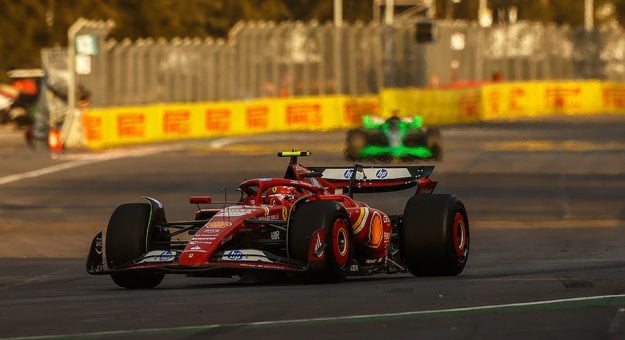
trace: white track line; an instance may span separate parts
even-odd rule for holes
[[[56,172],[72,168],[86,164],[92,163],[95,161],[79,160],[72,161],[55,165],[40,169],[12,175],[10,175],[0,178],[0,185],[2,185],[10,183],[29,178],[33,178]]]
[[[561,305],[562,309],[570,308],[596,306],[613,306],[625,304],[625,294],[596,296],[517,303],[445,309],[413,311],[404,312],[356,315],[284,320],[236,323],[226,324],[215,324],[161,328],[139,329],[97,332],[74,334],[67,334],[6,338],[2,339],[42,339],[81,338],[131,336],[147,336],[151,334],[197,333],[220,328],[250,328],[292,325],[301,325],[349,322],[385,320],[395,320],[403,318],[445,316],[460,316],[471,313],[496,312],[514,312],[531,308],[535,311],[537,307],[557,306]],[[623,313],[625,309],[619,307],[618,312]]]
[[[159,146],[128,150],[118,150],[102,153],[93,154],[89,153],[60,155],[59,160],[68,160],[67,162],[46,167],[41,169],[0,177],[0,185],[6,184],[30,178],[34,178],[88,164],[110,160],[129,157],[140,157],[170,151],[174,151],[182,149],[183,145],[174,145],[170,146]]]
[[[238,136],[232,137],[226,137],[213,140],[208,143],[209,148],[214,149],[219,149],[232,144],[243,143],[248,143],[252,142],[256,143],[263,142],[295,141],[304,141],[308,140],[309,134],[298,132],[293,133],[283,134],[259,135]]]

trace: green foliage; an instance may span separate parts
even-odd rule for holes
[[[102,20],[112,19],[117,25],[111,35],[114,39],[149,37],[163,37],[168,38],[189,36],[194,37],[225,37],[232,26],[241,20],[300,20],[305,21],[316,20],[322,23],[333,19],[333,0],[0,0],[0,81],[6,81],[6,70],[17,67],[40,67],[40,48],[58,45],[67,46],[67,28],[80,17]],[[581,25],[583,21],[583,0],[487,0],[497,23],[497,10],[517,6],[520,20],[534,20],[564,24]],[[373,0],[343,0],[343,15],[345,21],[352,22],[359,20],[366,22],[371,21]],[[453,18],[476,20],[479,0],[463,0],[454,5]],[[595,0],[596,6],[609,2],[614,4],[616,18],[620,23],[625,22],[625,0]],[[448,0],[436,0],[437,18],[445,17]]]

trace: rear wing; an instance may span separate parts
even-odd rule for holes
[[[336,187],[342,188],[347,190],[350,196],[354,193],[366,193],[394,191],[407,189],[416,186],[422,181],[428,179],[434,170],[434,166],[364,166],[356,163],[353,167],[306,167],[312,172],[321,174],[321,177]]]

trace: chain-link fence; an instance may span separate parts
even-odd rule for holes
[[[560,27],[527,22],[483,28],[474,23],[458,22],[442,22],[438,26],[438,41],[427,47],[426,58],[430,80],[438,79],[442,84],[458,81],[488,80],[494,78],[501,78],[505,80],[590,79],[588,78],[621,80],[625,79],[625,72],[614,72],[614,64],[623,64],[625,49],[618,44],[625,44],[625,34],[619,30],[587,32],[581,28]]]
[[[91,105],[97,107],[146,104],[160,102],[183,102],[233,100],[255,98],[339,94],[357,95],[377,93],[381,87],[422,87],[497,79],[512,80],[569,79],[595,78],[625,81],[625,33],[620,30],[586,32],[582,30],[526,22],[483,28],[474,23],[455,21],[436,22],[436,41],[421,45],[415,41],[415,23],[399,23],[393,26],[357,23],[341,27],[325,24],[293,22],[275,23],[240,23],[232,29],[227,40],[177,38],[169,41],[148,39],[115,41],[102,39],[98,54],[90,57],[92,65],[88,71],[76,76],[77,83],[87,88],[92,96]]]
[[[68,58],[67,49],[58,47],[42,49],[41,53],[42,61],[42,67],[44,71],[44,76],[41,87],[42,97],[39,104],[40,108],[37,112],[40,116],[35,119],[36,129],[40,135],[45,136],[49,125],[55,126],[61,123],[67,114],[68,110],[67,102],[69,77]]]

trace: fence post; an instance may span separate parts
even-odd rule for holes
[[[97,82],[98,78],[90,74],[93,72],[93,58],[101,52],[104,39],[115,25],[113,21],[96,21],[80,18],[71,25],[67,32],[69,49],[68,50],[68,68],[69,72],[67,100],[68,112],[63,122],[61,133],[61,142],[67,147],[81,146],[84,144],[81,120],[82,112],[77,107],[78,88],[83,89],[83,95],[88,96],[87,91],[93,91],[93,89],[87,89],[79,86],[81,74],[89,75],[92,81],[94,78]],[[100,73],[106,71],[97,69],[101,65],[96,63],[96,68]],[[99,92],[96,96],[103,96]]]

